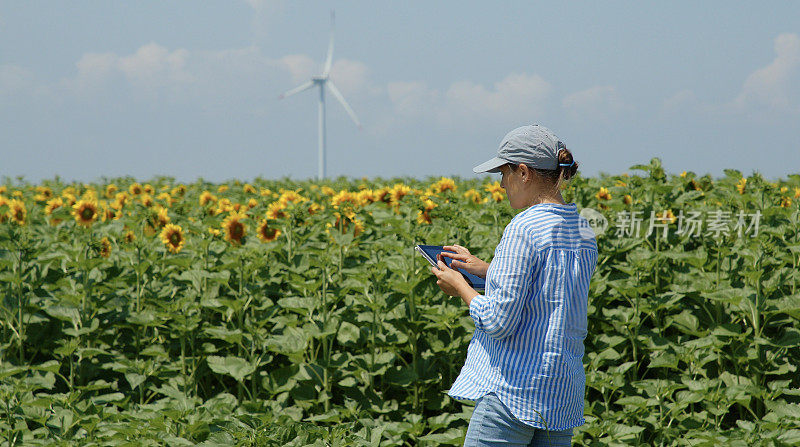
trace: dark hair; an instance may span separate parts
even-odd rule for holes
[[[541,176],[552,181],[554,184],[571,179],[577,172],[579,165],[577,162],[573,162],[573,157],[571,153],[566,147],[562,147],[559,151],[558,158],[559,165],[553,170],[531,168]],[[518,164],[508,163],[512,171],[516,171]],[[570,166],[561,166],[561,164],[573,164]]]

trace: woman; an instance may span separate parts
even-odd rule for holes
[[[448,267],[441,258],[433,272],[442,291],[452,296],[460,296],[467,305],[476,327],[460,374],[448,393],[453,398],[477,401],[463,445],[569,446],[575,427],[583,424],[585,377],[582,359],[587,328],[588,287],[598,259],[596,240],[585,219],[579,215],[575,203],[565,204],[560,192],[560,184],[575,174],[577,166],[565,145],[544,126],[530,125],[511,130],[502,140],[497,156],[473,169],[477,172],[499,172],[511,206],[516,209],[527,209],[516,215],[506,227],[490,265],[475,257],[466,248],[456,245],[444,247],[453,252],[441,254],[453,259],[452,267],[461,268],[487,279],[485,294],[481,295],[471,288],[460,273]]]

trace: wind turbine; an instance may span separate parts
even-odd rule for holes
[[[331,30],[328,50],[322,74],[311,78],[311,80],[303,84],[280,95],[279,100],[319,85],[319,105],[318,112],[319,126],[318,130],[319,134],[318,139],[319,153],[318,164],[318,179],[324,179],[326,174],[326,144],[325,91],[326,85],[334,96],[342,105],[354,123],[361,129],[362,127],[357,117],[329,76],[332,62],[334,43],[334,11],[331,11]]]

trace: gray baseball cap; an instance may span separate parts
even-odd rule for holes
[[[555,170],[558,166],[558,152],[566,147],[548,128],[535,124],[516,128],[508,133],[501,141],[497,156],[473,168],[474,173],[488,172],[493,173],[500,172],[499,167],[507,163],[519,164],[523,163],[529,167],[537,169]]]

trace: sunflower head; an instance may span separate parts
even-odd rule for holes
[[[243,185],[243,192],[247,194],[255,194],[256,192],[256,190],[251,184],[247,183]]]
[[[431,224],[432,220],[430,215],[428,211],[418,210],[417,216],[417,220],[416,220],[418,224]]]
[[[464,193],[464,197],[473,203],[478,204],[484,203],[489,200],[483,197],[477,190],[473,189],[469,189]]]
[[[51,188],[43,186],[38,186],[35,188],[36,194],[34,200],[38,202],[45,202],[53,197],[53,193]]]
[[[241,221],[246,218],[246,216],[238,213],[233,213],[226,217],[222,223],[222,227],[225,233],[225,239],[235,245],[240,245],[244,242],[244,238],[246,234],[246,225]]]
[[[612,197],[608,189],[604,187],[601,187],[598,191],[595,197],[599,200],[610,200]]]
[[[19,225],[25,225],[26,221],[27,214],[27,210],[23,201],[15,199],[11,199],[7,204],[8,208],[7,217]]]
[[[111,250],[111,243],[108,238],[109,237],[103,237],[100,242],[100,248],[99,252],[102,257],[107,258],[110,256]]]
[[[432,185],[432,189],[437,193],[441,193],[445,191],[452,191],[454,192],[457,188],[453,179],[445,177],[442,177],[441,179]]]
[[[663,211],[660,215],[659,220],[663,223],[674,223],[677,219],[671,209]]]
[[[269,203],[265,218],[273,220],[281,219],[287,217],[287,213],[284,211],[286,206],[279,201]]]
[[[154,204],[154,200],[152,196],[148,193],[143,193],[140,198],[140,203],[144,206],[148,208],[152,207]]]
[[[781,198],[780,206],[786,208],[790,207],[792,203],[792,198],[788,197],[789,196],[785,196]]]
[[[94,201],[81,199],[72,206],[73,210],[73,214],[77,223],[86,227],[90,227],[97,219],[99,215],[98,210],[98,204]]]
[[[744,194],[746,187],[747,182],[747,178],[742,177],[740,180],[736,185],[736,189],[740,194]]]
[[[185,185],[181,184],[178,185],[171,190],[171,195],[183,197],[185,194],[187,189]]]
[[[125,233],[124,238],[125,242],[131,244],[129,243],[133,243],[135,241],[136,237],[133,231],[131,230],[129,230]]]
[[[214,203],[218,200],[217,199],[213,194],[208,191],[204,191],[200,194],[199,199],[199,203],[201,206],[205,206],[209,203]]]
[[[172,253],[179,253],[185,244],[185,238],[181,226],[172,224],[167,224],[162,230],[160,234],[161,240]]]
[[[143,189],[141,185],[140,184],[135,182],[130,185],[128,189],[131,195],[135,195],[133,196],[139,195],[143,193]]]
[[[269,227],[267,220],[262,220],[257,230],[258,236],[263,242],[271,242],[276,240],[281,233],[280,229],[274,228]]]

